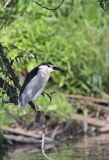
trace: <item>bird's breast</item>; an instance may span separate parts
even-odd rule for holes
[[[50,76],[51,75],[45,72],[41,72],[40,71],[39,76],[42,80],[43,82],[43,86],[45,86]]]
[[[36,85],[39,85],[41,86],[39,90],[38,89],[35,95],[34,94],[33,100],[37,99],[41,94],[43,91],[45,87],[50,76],[51,75],[48,75],[42,72],[43,73],[39,73],[38,77],[39,81],[38,79],[38,84],[37,83],[36,81]]]

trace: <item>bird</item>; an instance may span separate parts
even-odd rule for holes
[[[45,87],[50,77],[52,72],[56,71],[60,71],[62,70],[51,63],[49,62],[44,62],[42,63],[36,67],[34,68],[27,74],[23,84],[20,90],[20,93],[18,99],[18,105],[21,109],[25,107],[24,106],[28,103],[31,104],[42,94]],[[34,109],[34,105],[32,108]]]

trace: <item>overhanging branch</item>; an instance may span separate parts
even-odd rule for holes
[[[0,79],[0,88],[2,88],[6,93],[9,98],[9,102],[12,103],[14,103],[16,106],[18,103],[18,97],[16,88],[9,84],[4,80],[1,78]]]
[[[19,90],[21,87],[19,83],[19,80],[14,71],[12,67],[11,63],[7,57],[7,56],[4,50],[2,45],[0,43],[0,56],[2,60],[2,62],[3,62],[8,74],[10,75],[11,79],[13,82],[16,88],[17,87]]]
[[[14,86],[10,85],[7,81],[2,79],[1,77],[0,80],[0,88],[2,88],[6,93],[8,97],[9,95],[9,102],[11,103],[15,103],[13,104],[18,105],[18,98],[17,89],[19,89],[20,91],[21,87],[19,83],[19,80],[16,74],[15,73],[14,68],[13,70],[12,65],[8,58],[6,53],[5,52],[3,47],[1,43],[0,45],[0,56],[4,66],[8,74],[8,76],[9,80],[11,76],[11,81],[13,82]],[[35,104],[33,102],[29,102],[30,107],[34,109],[36,112],[35,108]]]
[[[54,10],[56,10],[60,8],[64,2],[66,0],[62,0],[59,5],[53,8],[51,8],[44,6],[38,2],[36,1],[34,1],[36,4],[45,9],[53,11]]]

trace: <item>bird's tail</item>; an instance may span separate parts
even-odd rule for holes
[[[18,99],[18,106],[20,109],[21,111],[24,107],[24,104],[23,103],[21,95]]]

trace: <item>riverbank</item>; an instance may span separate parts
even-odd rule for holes
[[[32,153],[35,152],[39,152],[41,149],[42,141],[44,141],[44,148],[45,150],[49,150],[53,149],[58,146],[62,143],[75,140],[75,138],[79,138],[85,134],[84,131],[84,122],[71,119],[70,119],[61,123],[57,121],[57,117],[51,117],[48,122],[46,122],[45,126],[43,126],[34,122],[29,126],[20,125],[18,124],[6,127],[3,127],[2,129],[4,133],[3,134],[3,140],[2,142],[3,146],[6,146],[11,149],[14,145],[15,150],[18,152],[28,152]],[[96,131],[92,130],[92,126],[89,126],[88,132],[87,135],[93,135],[96,133],[94,132]],[[43,137],[43,133],[44,135],[44,140]]]
[[[44,149],[46,150],[50,150],[61,144],[62,142],[70,140],[74,140],[76,137],[80,137],[86,135],[95,135],[107,133],[109,132],[108,117],[108,103],[109,105],[108,97],[91,97],[75,95],[69,95],[67,97],[69,101],[72,105],[72,107],[77,107],[76,111],[74,112],[69,113],[69,117],[67,119],[61,120],[61,118],[60,117],[49,112],[48,113],[42,112],[39,123],[36,123],[34,118],[32,121],[28,118],[28,122],[27,119],[23,121],[18,117],[9,113],[8,111],[8,113],[15,121],[15,123],[10,124],[12,125],[5,126],[1,128],[3,134],[2,135],[2,139],[1,144],[5,145],[9,147],[16,146],[17,150],[21,152],[38,152],[41,148],[43,141],[44,143]],[[34,117],[34,115],[31,115],[32,113],[29,116]],[[19,147],[19,146],[23,146],[24,147]]]

